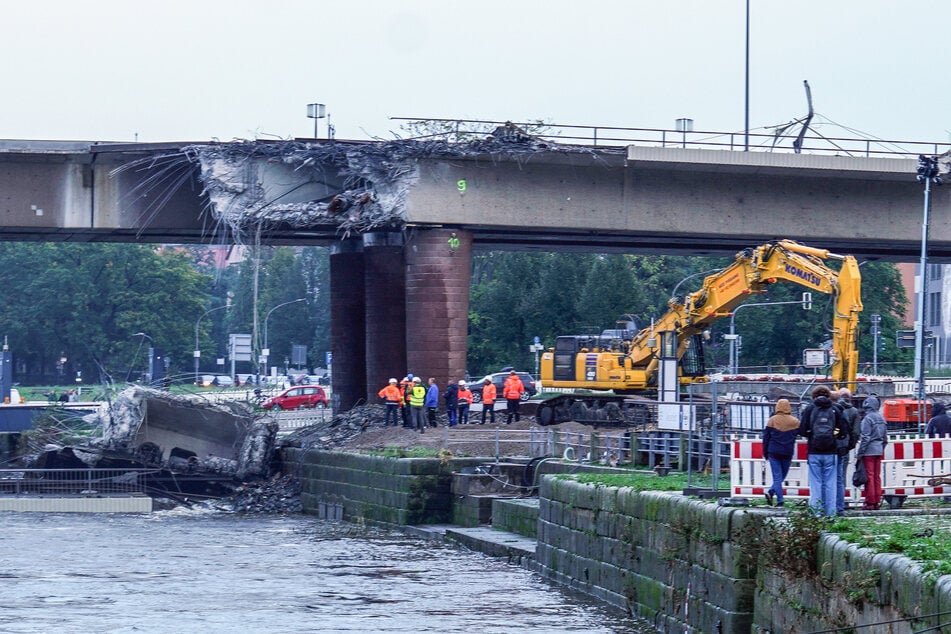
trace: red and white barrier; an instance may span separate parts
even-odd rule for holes
[[[934,439],[916,435],[890,436],[882,462],[882,482],[884,495],[905,495],[911,498],[924,497],[951,496],[951,484],[944,484],[951,476],[951,438]],[[764,455],[761,437],[746,437],[733,440],[730,466],[731,474],[731,494],[736,497],[762,497],[771,484],[771,473]],[[790,469],[784,484],[784,496],[791,498],[808,498],[809,490],[806,439],[799,439]],[[846,501],[861,499],[861,489],[851,486],[855,461],[854,452],[850,453],[847,474]]]

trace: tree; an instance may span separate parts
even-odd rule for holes
[[[21,370],[42,375],[50,371],[61,357],[66,357],[69,372],[86,371],[85,377],[111,377],[124,381],[139,342],[132,339],[136,332],[146,333],[155,346],[164,349],[176,367],[182,367],[191,356],[194,317],[204,310],[209,279],[196,271],[187,254],[174,250],[126,244],[24,243],[2,243],[0,247],[0,265],[9,271],[29,271],[24,283],[6,285],[0,289],[0,329],[16,337],[10,342]]]

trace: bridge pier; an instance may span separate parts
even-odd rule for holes
[[[331,324],[333,407],[335,411],[346,411],[359,404],[379,402],[377,394],[390,377],[400,378],[410,372],[423,378],[435,377],[442,391],[448,383],[465,377],[472,240],[470,232],[426,228],[405,234],[394,232],[366,233],[361,240],[345,240],[334,245],[330,258]]]

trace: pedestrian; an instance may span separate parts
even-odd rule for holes
[[[840,443],[837,453],[838,457],[837,470],[837,514],[841,514],[846,510],[845,491],[848,484],[846,474],[850,460],[850,453],[858,443],[860,436],[861,415],[858,409],[853,406],[851,398],[851,391],[847,388],[840,388],[837,393],[838,397],[837,404],[846,424],[848,431],[848,443]]]
[[[799,435],[807,437],[808,465],[810,496],[809,505],[815,513],[833,517],[836,513],[836,497],[838,446],[837,439],[847,439],[846,423],[838,409],[832,404],[830,388],[819,386],[812,391],[813,402],[802,411]]]
[[[473,399],[472,391],[468,389],[464,380],[459,380],[458,385],[458,418],[460,424],[469,424],[469,412]]]
[[[397,426],[399,411],[403,396],[399,389],[397,379],[395,378],[390,378],[387,386],[381,389],[378,394],[380,398],[384,400],[385,410],[385,426]]]
[[[881,464],[887,439],[887,423],[879,411],[880,403],[874,395],[866,398],[863,404],[865,416],[861,423],[861,435],[856,458],[861,458],[865,467],[868,480],[865,486],[865,503],[862,510],[878,510],[882,499]]]
[[[69,401],[69,395],[68,391],[63,391],[59,396],[57,400],[59,402],[64,402],[64,403]]]
[[[511,424],[513,419],[517,422],[520,422],[519,405],[520,407],[521,396],[524,392],[524,387],[515,370],[511,370],[503,385],[503,397],[507,402],[507,417],[506,424]]]
[[[459,386],[455,383],[450,382],[445,392],[444,397],[445,405],[447,413],[449,427],[457,425],[457,411],[459,403],[458,398],[458,392]]]
[[[439,396],[439,390],[434,377],[430,377],[428,380],[428,386],[426,390],[425,401],[425,405],[428,417],[428,422],[431,427],[437,427],[436,418]]]
[[[410,399],[412,392],[413,383],[412,378],[412,374],[403,377],[403,378],[399,385],[401,393],[403,394],[402,411],[402,417],[403,427],[412,429],[414,428],[414,424],[411,418],[411,412]]]
[[[494,404],[497,396],[497,388],[490,378],[485,378],[483,383],[482,396],[482,410],[480,424],[485,424],[487,412],[489,414],[491,423],[495,424]]]
[[[424,408],[427,390],[422,385],[420,377],[417,376],[412,378],[412,388],[410,388],[410,396],[409,401],[411,413],[410,419],[412,428],[423,434],[425,425],[424,418]]]
[[[795,450],[800,422],[792,413],[790,401],[786,399],[778,399],[775,408],[775,414],[769,418],[763,432],[763,451],[770,467],[772,478],[772,483],[765,493],[766,500],[769,506],[774,506],[774,498],[776,506],[784,506],[783,493],[783,484],[787,476]]]
[[[946,412],[946,405],[941,402],[935,402],[933,409],[933,415],[927,425],[925,432],[930,438],[947,436],[951,436],[951,417]]]

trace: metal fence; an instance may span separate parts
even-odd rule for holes
[[[672,147],[738,151],[747,149],[747,143],[749,151],[787,153],[799,151],[792,145],[799,135],[799,128],[779,129],[771,133],[736,131],[674,130],[667,129],[577,125],[539,122],[508,122],[485,120],[443,119],[420,119],[408,117],[392,117],[396,120],[425,122],[438,125],[439,132],[418,138],[423,139],[439,138],[452,142],[493,135],[500,126],[514,125],[536,138],[571,144],[610,147],[633,145],[652,147]],[[802,153],[843,156],[915,158],[920,154],[939,155],[951,147],[947,142],[929,142],[825,136],[811,131],[801,139]]]
[[[649,431],[601,431],[597,430],[565,431],[549,428],[533,427],[526,430],[512,430],[497,428],[459,431],[443,428],[443,448],[451,451],[465,445],[480,444],[492,446],[495,458],[520,455],[532,458],[553,457],[574,461],[611,465],[629,464],[682,469],[686,470],[688,466],[701,471],[714,464],[716,455],[720,465],[728,465],[731,452],[731,442],[727,439],[714,441],[711,437],[683,432]]]
[[[148,470],[116,469],[0,469],[0,495],[115,495],[140,494],[146,491],[146,477],[155,472]]]

